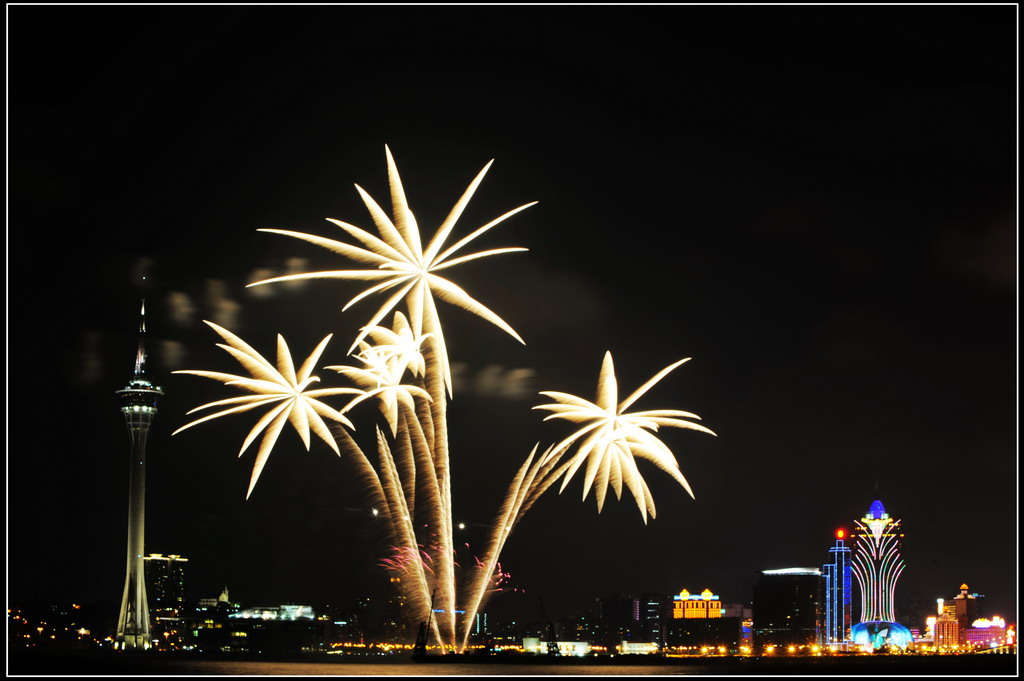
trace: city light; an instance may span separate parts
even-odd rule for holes
[[[330,610],[318,615],[310,606],[294,605],[252,608],[233,604],[228,608],[206,608],[175,617],[155,616],[152,632],[152,649],[158,652],[194,650],[207,651],[256,653],[265,645],[268,625],[286,638],[303,631],[303,623],[317,622],[317,642],[304,645],[303,651],[366,656],[409,654],[414,646],[399,639],[365,638],[364,624],[354,609],[347,618],[344,611]],[[870,644],[840,648],[814,642],[801,643],[779,638],[780,630],[773,632],[779,645],[763,643],[743,637],[728,645],[707,635],[738,635],[739,617],[729,622],[727,627],[694,628],[695,621],[670,620],[662,621],[662,644],[656,644],[634,630],[630,639],[605,647],[593,639],[615,621],[594,617],[595,630],[587,627],[581,617],[570,639],[555,642],[562,657],[637,655],[651,655],[666,658],[714,658],[750,656],[758,649],[765,658],[777,658],[780,651],[788,659],[861,654],[867,656],[904,654],[901,648],[887,647],[881,652]],[[95,629],[82,623],[82,606],[70,605],[49,612],[49,618],[27,617],[21,609],[8,609],[11,646],[24,648],[62,646],[116,648],[113,637],[92,636]],[[1013,654],[1015,642],[1014,626],[999,615],[974,619],[966,632],[966,643],[948,639],[943,645],[927,636],[916,636],[910,651],[915,655]],[[481,643],[479,639],[466,645],[467,654],[548,655],[547,639],[523,633],[520,645],[510,641]],[[718,603],[718,596],[706,589],[697,595],[685,589],[673,596],[661,596],[661,603]],[[433,643],[428,650],[439,655],[446,649]],[[929,615],[924,622],[934,626],[943,620]],[[654,602],[653,595],[640,599],[632,598],[634,603]],[[957,622],[947,612],[945,621],[955,627]],[[228,606],[224,592],[221,599],[209,599]],[[220,638],[205,638],[204,631]]]
[[[981,618],[974,621],[971,626],[974,628],[1005,628],[1006,624],[1002,617],[995,615],[990,619]]]

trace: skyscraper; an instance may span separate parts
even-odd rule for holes
[[[969,588],[967,584],[963,583],[960,588],[960,593],[955,596],[952,600],[955,610],[955,615],[959,626],[960,636],[959,644],[963,645],[967,645],[966,635],[969,628],[973,626],[973,622],[981,616],[981,610],[980,605],[984,596],[976,593],[969,593]]]
[[[144,568],[145,498],[146,442],[150,426],[157,411],[157,402],[164,392],[148,380],[145,373],[145,301],[142,301],[139,338],[133,378],[124,389],[117,391],[129,433],[131,449],[129,477],[129,504],[126,578],[116,632],[115,647],[122,650],[145,650],[151,647],[150,625]]]
[[[836,531],[836,543],[829,551],[831,560],[822,567],[824,605],[822,626],[819,635],[819,642],[835,649],[843,649],[850,641],[850,632],[852,621],[852,578],[851,549],[845,546],[845,531],[841,529]]]
[[[856,525],[852,569],[860,591],[860,621],[852,627],[851,637],[857,645],[879,648],[886,644],[905,648],[912,640],[909,630],[896,622],[893,608],[895,585],[905,565],[901,555],[902,542],[901,521],[890,517],[880,500],[874,500],[864,518],[854,521]]]
[[[622,594],[613,594],[605,598],[596,599],[595,626],[591,641],[612,650],[624,641],[636,641],[640,627],[640,600],[630,595]]]
[[[762,571],[760,579],[753,587],[753,644],[759,651],[774,646],[811,645],[817,642],[817,627],[819,619],[821,592],[821,571],[816,568],[785,568]]]
[[[147,599],[154,610],[163,611],[168,611],[183,607],[185,599],[185,571],[188,559],[176,554],[163,555],[154,553],[144,557],[144,569],[146,577],[147,591]]]
[[[639,599],[641,640],[656,643],[662,648],[665,644],[665,627],[667,618],[670,617],[671,599],[663,594],[646,593]]]

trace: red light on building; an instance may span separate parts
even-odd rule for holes
[[[845,538],[845,530],[839,528],[836,532],[836,538],[841,539]]]

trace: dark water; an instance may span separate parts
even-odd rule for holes
[[[817,658],[742,658],[655,660],[614,658],[600,662],[564,660],[543,664],[527,658],[520,662],[443,662],[417,663],[398,657],[296,661],[217,659],[159,654],[46,653],[32,650],[8,652],[8,676],[202,676],[210,675],[263,676],[331,675],[336,676],[481,676],[621,675],[627,676],[680,675],[706,676],[721,675],[744,676],[772,675],[845,676],[941,676],[1017,676],[1017,655],[860,657],[841,659]]]

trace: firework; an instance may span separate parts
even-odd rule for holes
[[[604,356],[594,403],[562,392],[542,392],[553,401],[534,408],[551,412],[546,419],[566,420],[579,426],[574,433],[540,452],[537,444],[515,474],[492,526],[483,556],[463,569],[455,562],[447,426],[447,399],[453,394],[450,365],[435,297],[483,318],[523,342],[512,326],[439,272],[484,257],[527,250],[520,247],[498,248],[454,256],[473,240],[536,202],[512,209],[447,246],[457,222],[493,162],[478,173],[425,246],[389,148],[386,153],[393,219],[361,187],[356,186],[380,236],[345,222],[328,218],[359,245],[290,230],[262,229],[318,245],[366,267],[362,269],[344,269],[296,274],[255,282],[251,286],[304,279],[329,278],[371,282],[342,309],[379,293],[387,296],[348,349],[356,366],[326,366],[353,385],[309,390],[319,379],[311,373],[331,336],[326,337],[296,372],[283,337],[279,336],[277,368],[224,328],[209,324],[228,344],[222,346],[250,372],[251,378],[206,371],[177,371],[212,378],[254,394],[221,400],[196,409],[220,406],[229,408],[183,426],[177,432],[214,418],[263,406],[271,407],[246,438],[242,451],[265,430],[246,497],[250,494],[286,420],[291,422],[308,449],[312,431],[339,455],[342,451],[358,460],[374,502],[374,515],[386,521],[392,547],[380,565],[403,576],[399,583],[412,610],[431,622],[430,634],[441,650],[464,650],[475,614],[508,577],[498,560],[510,534],[538,498],[561,478],[563,490],[585,462],[583,499],[593,488],[600,512],[610,487],[620,499],[624,485],[634,497],[645,522],[656,513],[650,493],[635,463],[643,458],[669,474],[694,496],[671,450],[653,434],[663,425],[715,434],[696,422],[697,415],[677,410],[627,411],[640,397],[686,359],[666,367],[620,403],[611,354]],[[346,415],[361,402],[376,402],[387,427],[376,429],[376,456],[373,462],[344,428],[355,428]],[[340,395],[352,396],[341,409],[326,406],[320,399]],[[394,311],[391,327],[380,325]],[[427,618],[432,602],[437,616]],[[329,430],[324,417],[337,424]]]
[[[310,430],[340,455],[340,451],[333,436],[322,418],[328,418],[350,427],[355,427],[344,415],[323,403],[319,398],[359,392],[351,388],[332,388],[309,390],[310,385],[320,381],[318,377],[310,374],[332,336],[325,337],[296,372],[284,337],[278,334],[278,364],[276,368],[247,344],[229,331],[211,322],[205,322],[228,343],[217,345],[234,357],[252,376],[246,377],[223,373],[194,370],[181,370],[173,373],[190,374],[211,378],[248,391],[253,395],[223,399],[192,409],[189,414],[211,407],[237,405],[194,421],[176,430],[173,435],[193,426],[225,415],[245,411],[263,406],[275,405],[256,424],[245,439],[239,453],[239,458],[261,432],[266,431],[257,454],[247,492],[247,498],[251,493],[286,421],[291,423],[300,436],[307,450],[310,446]]]

